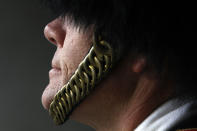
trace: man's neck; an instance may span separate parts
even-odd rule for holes
[[[165,86],[161,82],[156,80],[150,79],[147,77],[142,77],[139,81],[136,88],[134,92],[127,101],[128,102],[121,102],[125,104],[123,104],[117,105],[112,108],[117,110],[106,111],[106,112],[110,112],[106,114],[106,119],[103,119],[102,124],[103,125],[100,125],[96,126],[96,130],[99,131],[132,131],[144,120],[159,106],[169,99],[172,95],[172,91],[169,83],[167,83],[165,88],[160,86],[160,85]]]

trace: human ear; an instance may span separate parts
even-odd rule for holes
[[[143,72],[146,66],[146,62],[147,64],[146,59],[145,57],[137,57],[133,63],[132,66],[132,71],[136,73],[140,73]]]

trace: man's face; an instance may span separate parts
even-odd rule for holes
[[[49,72],[49,83],[45,90],[44,91],[42,97],[42,103],[45,108],[48,109],[51,102],[57,91],[61,89],[61,87],[67,83],[70,78],[77,68],[79,64],[84,58],[88,52],[91,46],[93,31],[92,29],[87,29],[86,31],[82,31],[78,29],[80,28],[75,27],[66,17],[64,20],[60,18],[58,18],[47,24],[47,25],[44,30],[45,37],[52,43],[56,45],[57,49],[52,60],[52,65],[51,63],[52,68]]]
[[[50,80],[48,85],[43,93],[42,97],[42,101],[44,108],[48,109],[56,93],[66,84],[77,68],[80,63],[88,53],[92,45],[93,35],[94,33],[92,25],[88,29],[81,31],[72,24],[67,18],[63,19],[57,18],[46,26],[44,32],[46,37],[49,41],[57,46],[57,49],[54,55],[52,62],[52,68],[49,72],[49,78]],[[97,120],[101,120],[107,116],[108,116],[110,112],[118,112],[116,107],[124,107],[126,104],[136,84],[137,75],[131,71],[131,65],[133,61],[127,59],[132,57],[127,57],[115,68],[114,68],[112,72],[103,80],[97,86],[94,91],[91,92],[84,101],[77,106],[69,118],[89,125],[93,125],[92,121],[96,123]]]

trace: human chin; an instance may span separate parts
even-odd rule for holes
[[[62,78],[61,71],[56,69],[51,69],[49,72],[49,83],[45,89],[42,95],[42,104],[44,108],[48,110],[51,102],[52,102],[53,99],[56,93],[59,91],[63,84],[62,83]]]

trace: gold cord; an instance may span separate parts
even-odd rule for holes
[[[54,99],[50,105],[49,112],[52,117],[54,121],[57,125],[63,124],[68,118],[70,114],[77,105],[94,89],[96,84],[98,84],[101,79],[106,76],[106,75],[112,67],[113,63],[114,55],[114,53],[110,44],[103,40],[102,41],[100,37],[98,38],[93,40],[93,45],[89,52],[82,62],[79,64],[78,68],[67,84],[63,86],[61,90],[55,95]]]

